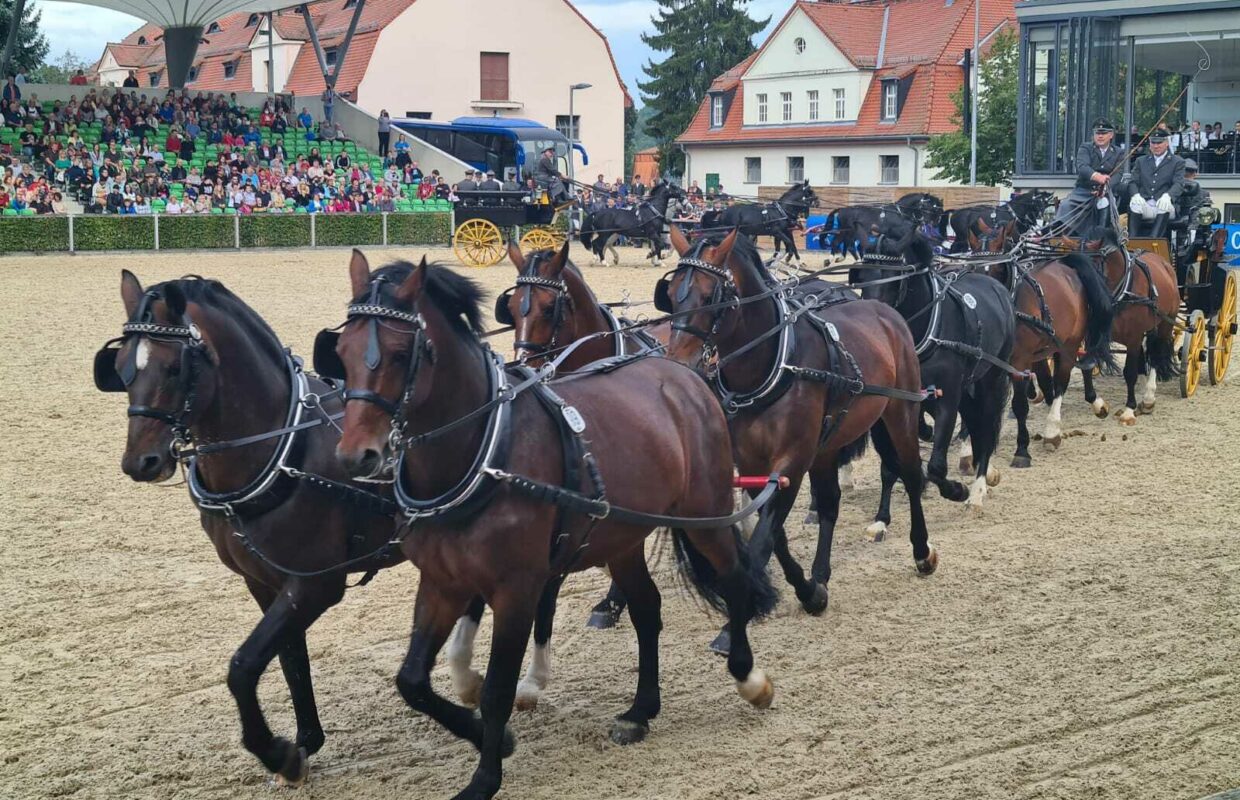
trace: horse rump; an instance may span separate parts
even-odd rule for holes
[[[721,577],[703,553],[695,547],[684,530],[675,528],[671,533],[679,577],[711,608],[726,615],[727,609],[720,587]],[[746,581],[750,592],[752,607],[751,619],[766,617],[775,609],[779,598],[766,570],[751,559],[748,547],[741,536],[738,526],[731,527],[731,533],[737,552],[740,570]]]
[[[1160,334],[1161,325],[1146,333],[1144,344],[1146,363],[1155,370],[1158,380],[1166,381],[1178,376],[1179,372],[1175,365],[1173,358],[1173,342],[1169,336]]]
[[[1115,310],[1111,294],[1104,278],[1088,256],[1078,253],[1068,253],[1060,261],[1075,271],[1083,286],[1089,316],[1086,334],[1085,351],[1105,373],[1114,374],[1119,373],[1119,367],[1111,351],[1111,331]]]

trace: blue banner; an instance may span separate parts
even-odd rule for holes
[[[1226,255],[1235,256],[1240,255],[1240,224],[1229,224],[1222,226],[1227,232],[1227,238],[1225,250]]]

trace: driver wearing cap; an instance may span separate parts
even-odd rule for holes
[[[1077,150],[1074,163],[1077,177],[1074,189],[1060,204],[1055,220],[1067,236],[1086,231],[1092,226],[1108,219],[1105,215],[1100,218],[1095,209],[1098,191],[1108,189],[1113,175],[1124,161],[1124,148],[1114,142],[1115,128],[1108,120],[1100,118],[1094,123],[1092,141],[1082,144]]]
[[[538,185],[547,189],[552,203],[557,205],[568,201],[572,199],[566,188],[561,174],[556,167],[554,147],[548,147],[543,150],[541,157],[537,163],[533,176]]]
[[[1183,159],[1170,152],[1166,132],[1157,130],[1149,136],[1149,153],[1138,158],[1135,163],[1129,205],[1129,235],[1163,238],[1168,236],[1168,227],[1176,202],[1184,191],[1185,175],[1185,163]]]

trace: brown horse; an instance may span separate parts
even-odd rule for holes
[[[835,286],[821,282],[802,283],[797,301],[815,309],[788,322],[787,302],[772,290],[772,281],[751,241],[737,232],[692,243],[673,225],[670,238],[682,260],[656,289],[656,306],[676,315],[668,356],[694,366],[708,363],[710,350],[718,354],[713,383],[729,414],[734,458],[742,474],[777,472],[790,478],[792,487],[764,508],[750,544],[758,564],[765,566],[773,551],[804,609],[816,615],[827,608],[831,549],[840,498],[838,467],[860,453],[870,432],[885,468],[896,474],[906,486],[912,520],[910,534],[917,571],[925,576],[935,571],[938,557],[928,538],[921,502],[924,477],[918,439],[921,393],[920,366],[909,328],[897,311],[878,301],[855,300]],[[789,550],[784,523],[806,473],[820,514],[817,552],[808,578]],[[936,478],[941,490],[962,501],[968,493],[960,483]],[[874,387],[893,387],[896,391],[887,395]]]
[[[1082,343],[1091,362],[1112,365],[1111,347],[1112,303],[1106,284],[1089,259],[1078,254],[1066,254],[1060,257],[1032,262],[1013,257],[975,262],[969,268],[988,275],[1008,287],[1011,294],[1018,324],[1010,363],[1019,370],[1032,370],[1049,409],[1043,436],[1044,447],[1054,452],[1062,444],[1062,403]],[[1027,386],[1015,385],[1011,404],[1017,421],[1017,444],[1011,466],[1025,469],[1032,465],[1028,419],[1030,399]],[[972,248],[1002,253],[1008,233],[1002,232],[988,241],[970,238]],[[962,442],[960,469],[972,470],[972,451],[968,440]],[[1003,229],[990,229],[983,220],[977,221],[984,238]]]
[[[1084,249],[1101,261],[1101,268],[1116,305],[1111,334],[1112,340],[1124,346],[1126,352],[1123,373],[1127,388],[1126,406],[1117,413],[1120,424],[1127,426],[1135,425],[1137,412],[1148,414],[1154,411],[1157,380],[1171,380],[1178,373],[1173,359],[1175,318],[1180,306],[1180,297],[1174,266],[1152,251],[1131,256],[1120,243],[1116,232],[1110,228],[1097,228],[1090,235]],[[1090,371],[1084,371],[1085,398],[1100,418],[1105,418],[1108,412],[1107,404],[1097,394]],[[1135,392],[1137,376],[1143,371],[1148,374],[1139,406]]]
[[[400,547],[421,572],[409,652],[395,682],[405,700],[481,750],[480,764],[459,798],[490,798],[501,788],[502,760],[515,746],[507,725],[516,692],[519,670],[540,595],[549,581],[567,572],[607,565],[626,596],[639,645],[639,678],[633,705],[611,727],[612,740],[626,744],[644,739],[661,706],[658,673],[659,594],[646,566],[643,542],[654,526],[624,521],[623,508],[682,517],[724,519],[732,510],[732,466],[726,421],[709,389],[689,370],[663,358],[637,358],[610,372],[579,372],[546,385],[522,369],[509,370],[481,342],[480,291],[473,282],[444,268],[398,262],[372,273],[364,256],[355,251],[349,269],[355,299],[335,348],[347,375],[345,428],[336,453],[350,475],[374,477],[396,458],[396,496],[408,518]],[[771,683],[754,665],[745,630],[750,619],[770,610],[777,599],[763,571],[752,567],[734,526],[715,523],[710,528],[673,529],[674,549],[683,574],[707,602],[726,611],[737,637],[727,664],[742,697],[764,708],[774,695]],[[494,610],[494,633],[479,717],[435,693],[429,675],[436,655],[472,598],[480,594]]]
[[[383,547],[393,536],[391,492],[378,495],[350,482],[335,458],[336,432],[326,424],[264,439],[262,434],[319,418],[310,408],[321,397],[323,413],[339,412],[341,403],[324,382],[304,374],[260,316],[217,281],[193,278],[161,283],[144,290],[132,272],[122,271],[121,294],[128,317],[118,348],[110,343],[96,355],[95,380],[101,390],[129,393],[129,429],[121,468],[136,482],[159,482],[171,477],[186,446],[203,448],[186,468],[191,494],[201,512],[201,523],[223,564],[241,576],[264,614],[231,661],[227,681],[240,713],[243,745],[282,781],[300,785],[307,775],[307,757],[320,749],[325,739],[315,702],[305,636],[308,626],[344,596],[347,572],[376,569],[402,562],[404,557]],[[258,679],[277,655],[290,691],[298,729],[294,741],[272,735],[257,699]],[[253,435],[259,440],[220,448]],[[346,569],[330,569],[350,561]]]

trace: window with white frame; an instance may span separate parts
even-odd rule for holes
[[[235,77],[239,63],[239,59],[235,59],[223,64],[223,77],[226,79],[231,79]]]
[[[745,182],[749,184],[757,184],[761,183],[761,157],[745,157]]]
[[[842,120],[846,118],[846,100],[845,89],[841,88],[837,88],[833,90],[834,106],[834,118],[837,120]]]
[[[792,92],[781,92],[782,115],[782,119],[784,122],[788,122],[792,120],[792,112],[793,108],[792,97]]]
[[[832,184],[849,184],[850,162],[850,156],[834,156],[832,162]]]
[[[819,92],[816,90],[811,90],[807,92],[808,110],[808,117],[809,121],[817,121],[819,118]]]
[[[883,92],[882,119],[886,121],[894,121],[897,117],[897,109],[898,87],[897,82],[893,80],[883,82]]]
[[[762,123],[767,121],[768,114],[767,99],[767,95],[764,93],[757,94],[758,116],[758,122]]]
[[[804,179],[804,157],[787,157],[787,183],[792,184],[801,183]]]
[[[716,128],[723,126],[723,107],[724,103],[722,95],[716,95],[712,97],[711,110],[711,126]]]
[[[806,47],[806,42],[804,38],[798,37],[794,40],[794,47],[796,54],[800,54],[804,52]]]
[[[898,184],[900,179],[899,162],[899,155],[882,155],[880,158],[880,183],[885,184]]]
[[[558,133],[571,140],[580,141],[582,137],[580,115],[574,114],[571,118],[567,115],[557,115],[555,125]]]

